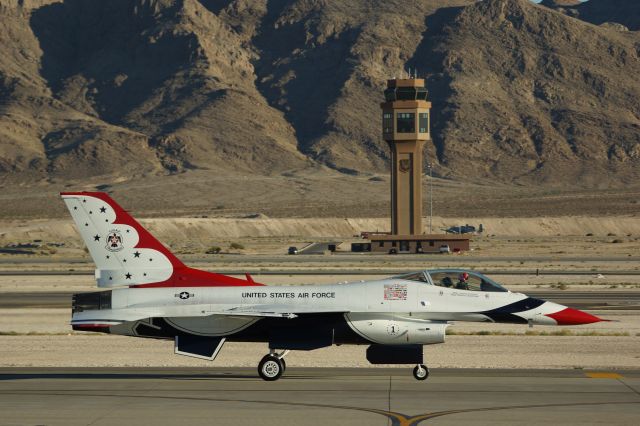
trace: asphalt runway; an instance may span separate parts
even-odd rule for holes
[[[290,368],[279,382],[263,382],[252,369],[0,369],[0,425],[90,425],[95,426],[162,425],[381,425],[405,426],[422,425],[494,425],[498,424],[521,425],[541,424],[586,425],[636,425],[640,416],[640,371],[524,370],[432,370],[430,378],[422,383],[413,379],[408,369],[368,369]]]
[[[578,309],[597,310],[635,310],[640,309],[640,291],[548,291],[533,290],[525,292],[529,296],[555,302],[560,304]],[[0,308],[71,308],[71,292],[66,291],[56,292],[39,292],[6,292],[0,293]]]

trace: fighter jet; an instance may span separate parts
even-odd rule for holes
[[[511,292],[484,275],[472,271],[443,269],[425,270],[373,281],[319,286],[266,286],[257,282],[248,274],[242,279],[190,268],[183,263],[106,194],[99,192],[66,192],[61,194],[96,265],[95,274],[97,286],[108,290],[72,295],[72,329],[138,337],[174,340],[174,353],[214,361],[226,341],[263,342],[268,344],[269,351],[258,364],[259,377],[268,381],[278,380],[286,369],[285,356],[290,350],[312,350],[333,345],[352,344],[368,345],[366,356],[371,364],[414,364],[413,375],[418,380],[425,380],[430,374],[424,362],[423,346],[444,343],[446,328],[454,321],[489,322],[550,325],[576,325],[604,321],[587,313],[551,302],[532,298],[521,293]]]

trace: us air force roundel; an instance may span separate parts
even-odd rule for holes
[[[189,298],[194,296],[194,294],[184,291],[183,292],[177,293],[174,296],[184,300],[189,299]]]
[[[122,236],[118,230],[111,230],[108,234],[106,240],[107,244],[106,245],[106,249],[112,252],[116,252],[120,251],[124,248]]]

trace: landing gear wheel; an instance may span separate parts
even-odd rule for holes
[[[279,358],[282,364],[282,369],[283,373],[286,372],[286,368],[287,368],[286,362],[284,358],[281,357]]]
[[[429,375],[429,371],[426,365],[422,364],[420,364],[413,368],[413,375],[416,380],[418,380],[422,381],[427,379]]]
[[[282,360],[276,356],[269,354],[262,358],[258,366],[258,372],[261,378],[266,381],[274,381],[279,379],[283,373],[285,368]]]

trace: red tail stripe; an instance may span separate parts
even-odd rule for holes
[[[263,286],[264,284],[258,283],[250,279],[244,280],[220,274],[189,268],[182,262],[166,247],[154,237],[131,216],[116,202],[107,194],[101,192],[63,192],[60,196],[67,196],[92,197],[97,198],[103,201],[113,208],[116,214],[116,218],[114,224],[123,224],[133,227],[139,235],[139,241],[135,248],[149,248],[157,250],[166,256],[170,261],[173,266],[173,272],[170,278],[162,282],[134,285],[129,287],[140,288],[167,287],[211,287],[234,286]]]
[[[62,192],[61,196],[82,196],[98,198],[108,204],[116,212],[116,218],[114,224],[123,224],[133,227],[139,235],[139,240],[135,248],[149,248],[157,250],[167,257],[175,268],[185,267],[185,265],[161,243],[144,228],[117,203],[107,194],[103,192]]]
[[[236,286],[264,286],[264,284],[258,283],[253,280],[249,281],[211,272],[186,267],[182,268],[174,269],[172,276],[166,281],[156,283],[142,284],[130,286],[136,288],[176,287],[213,287]]]

